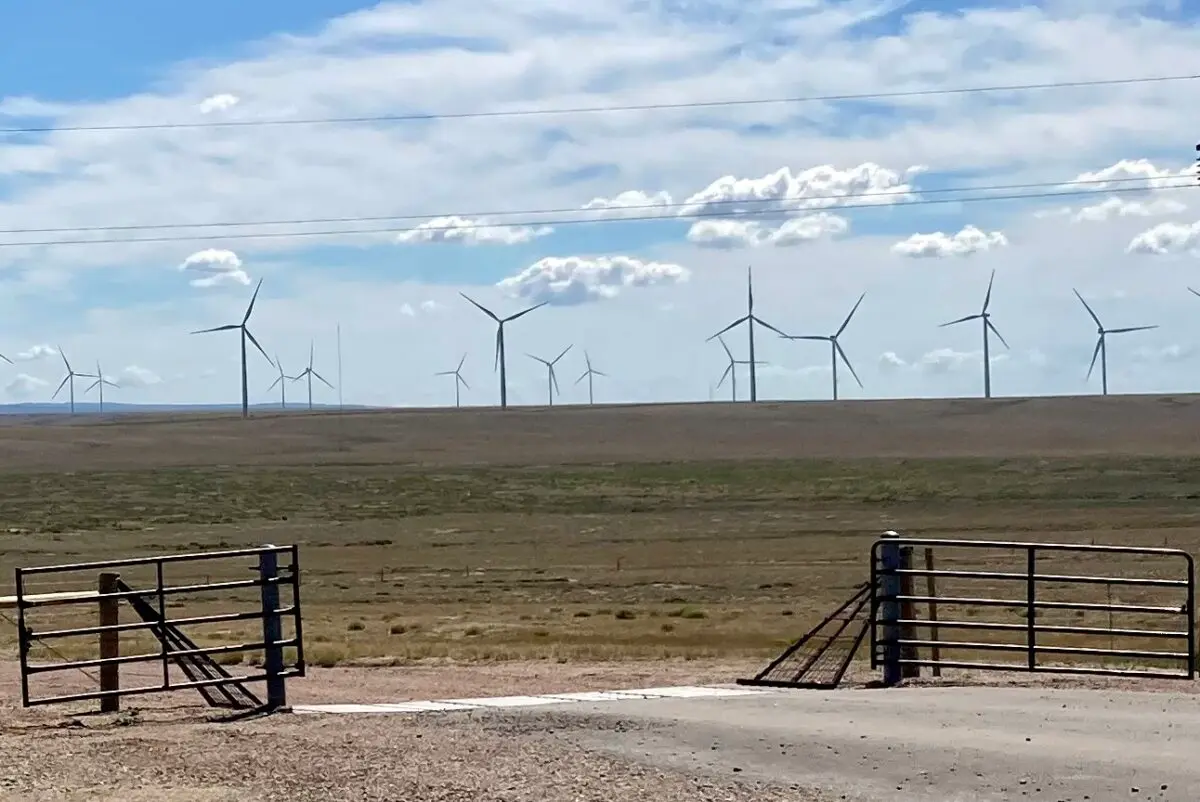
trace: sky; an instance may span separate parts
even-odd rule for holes
[[[263,282],[249,330],[290,377],[312,364],[338,391],[316,383],[315,402],[419,407],[455,403],[453,371],[463,357],[463,404],[498,403],[494,324],[461,293],[504,317],[546,303],[505,327],[510,404],[545,404],[548,360],[571,346],[556,368],[561,403],[587,403],[586,360],[593,364],[597,403],[729,399],[728,358],[713,334],[746,313],[747,271],[752,267],[756,315],[779,331],[755,329],[759,399],[821,399],[831,396],[830,344],[778,335],[831,335],[866,294],[839,340],[863,386],[839,367],[841,398],[972,396],[984,389],[980,322],[940,325],[979,312],[994,271],[990,318],[1007,345],[991,340],[992,393],[1006,396],[1099,393],[1099,368],[1087,379],[1098,328],[1073,292],[1078,291],[1108,328],[1158,326],[1107,338],[1111,393],[1179,393],[1200,390],[1200,266],[1200,188],[1195,167],[1200,79],[1002,91],[961,90],[1200,74],[1200,6],[1180,1],[626,0],[573,4],[487,0],[169,4],[139,0],[106,6],[45,0],[0,8],[0,355],[0,402],[47,401],[65,373],[60,350],[78,372],[101,372],[116,384],[104,397],[130,403],[236,403],[240,394],[237,332],[189,333],[239,321],[259,280]],[[277,401],[276,370],[250,347],[251,402]],[[744,326],[723,335],[735,361],[750,359]],[[738,398],[748,395],[747,364],[736,365]]]

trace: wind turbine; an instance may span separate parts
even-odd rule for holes
[[[845,330],[865,297],[865,293],[863,293],[851,310],[844,322],[834,334],[825,336],[820,335],[786,336],[790,340],[828,341],[831,346],[831,357],[833,400],[838,400],[838,361],[839,355],[848,368],[858,384],[862,388],[862,383],[840,344],[838,339]]]
[[[980,313],[964,317],[941,325],[940,327],[945,327],[973,320],[981,320],[983,341],[984,398],[991,398],[991,390],[989,332],[995,335],[1005,347],[1009,348],[1007,343],[991,321],[988,309],[996,270],[992,270],[982,308]]]
[[[0,354],[0,359],[9,364],[13,364],[12,360],[3,354]]]
[[[275,361],[275,365],[278,369],[279,375],[275,380],[268,388],[268,392],[273,389],[278,385],[281,392],[281,409],[286,409],[286,380],[294,380],[298,377],[289,377],[284,374],[281,361],[277,355]]]
[[[75,391],[74,378],[94,378],[89,374],[78,373],[74,371],[60,346],[58,350],[67,370],[67,374],[56,390],[52,397],[52,401],[58,394],[69,382],[70,414],[75,415]]]
[[[750,402],[757,402],[756,364],[755,355],[754,323],[758,324],[773,331],[782,336],[787,336],[780,330],[757,317],[754,313],[754,302],[752,284],[752,270],[748,267],[747,275],[748,279],[748,298],[747,314],[731,323],[715,334],[708,338],[707,342],[744,323],[748,324],[749,358],[745,364],[750,364]]]
[[[1107,335],[1149,330],[1158,328],[1157,325],[1130,327],[1111,329],[1105,329],[1096,314],[1077,291],[1073,290],[1097,326],[1098,338],[1086,378],[1090,379],[1098,356],[1100,357],[1102,372],[1102,395],[1108,395],[1107,372],[1107,352],[1106,339]]]
[[[585,349],[585,360],[587,367],[586,371],[578,378],[575,384],[581,382],[584,378],[588,378],[589,405],[594,405],[593,378],[595,376],[607,377],[607,374],[594,369],[590,361],[590,356]]]
[[[525,354],[535,360],[540,362],[546,366],[548,370],[548,385],[549,405],[553,407],[553,398],[555,393],[559,393],[559,389],[554,368],[555,364],[563,358],[567,352],[573,347],[569,345],[553,359],[549,361],[531,354]]]
[[[713,391],[720,388],[728,377],[731,381],[732,397],[733,401],[737,402],[737,389],[736,366],[741,365],[754,364],[747,360],[736,360],[723,338],[718,336],[718,340],[725,351],[729,360],[727,367],[715,387],[710,386],[710,400],[712,400]],[[759,366],[767,364],[762,362],[758,362]]]
[[[513,321],[545,305],[548,302],[541,302],[520,312],[505,318],[501,319],[491,311],[464,294],[460,292],[463,297],[497,323],[498,327],[496,337],[496,351],[494,367],[498,366],[500,374],[500,391],[501,409],[507,409],[506,365],[504,331],[505,324]]]
[[[312,411],[313,407],[312,384],[313,376],[333,390],[333,385],[328,382],[325,378],[315,371],[314,366],[315,344],[310,341],[310,361],[304,371],[291,379],[297,381],[303,378],[307,378],[308,410]]]
[[[190,332],[195,334],[232,330],[240,330],[240,335],[242,406],[242,418],[248,418],[249,399],[248,384],[247,351],[246,344],[248,339],[274,368],[274,363],[250,331],[247,325],[263,281],[260,278],[241,323],[237,324],[231,324]]]
[[[118,384],[105,378],[98,360],[97,361],[97,369],[96,380],[85,389],[85,394],[98,387],[99,392],[99,398],[98,411],[103,413],[104,395],[104,387],[107,386],[115,388],[119,388]]]
[[[461,371],[467,355],[465,352],[463,356],[455,370],[451,371],[445,371],[436,373],[437,376],[447,375],[451,375],[455,377],[455,403],[456,408],[460,407],[460,390],[463,385],[469,390],[469,385],[461,375]]]

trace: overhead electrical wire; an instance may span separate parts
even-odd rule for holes
[[[303,231],[206,234],[179,234],[159,236],[0,242],[0,248],[25,247],[50,247],[79,245],[157,243],[187,241],[212,241],[393,234],[397,235],[417,231],[428,232],[474,230],[485,228],[516,228],[536,225],[550,227],[672,220],[737,219],[793,216],[797,214],[846,209],[891,209],[940,204],[988,202],[1006,200],[1066,198],[1149,191],[1145,186],[1130,187],[1123,186],[1112,188],[1034,193],[1027,192],[998,195],[981,195],[941,198],[921,198],[889,204],[869,203],[840,203],[826,207],[799,209],[783,207],[760,209],[719,210],[666,216],[659,215],[577,218],[552,220],[488,221],[455,226],[427,227],[332,229]],[[1156,186],[1156,191],[1196,187],[1189,177],[1179,178],[1188,182]],[[923,192],[985,192],[989,187],[929,190]],[[829,196],[826,200],[839,200],[849,197],[880,197],[881,193],[861,193],[856,195]],[[343,218],[339,222],[369,221],[374,218]],[[1059,182],[1052,186],[1101,182]],[[1101,183],[1123,181],[1146,180],[1140,179],[1110,179]],[[822,199],[810,197],[795,200],[813,201]],[[721,201],[741,204],[747,201]],[[188,223],[173,227],[191,227]],[[101,228],[81,230],[113,230]],[[420,219],[415,217],[391,219]],[[271,225],[266,223],[248,225]],[[57,229],[65,233],[68,229]]]
[[[614,207],[567,207],[497,211],[451,212],[434,214],[351,216],[253,221],[226,221],[202,223],[166,223],[65,227],[0,229],[0,235],[54,234],[161,230],[181,228],[225,228],[255,226],[278,226],[401,221],[428,221],[453,217],[471,219],[521,216],[579,214],[646,209],[676,209],[699,204],[695,202],[683,202],[631,204]],[[1146,176],[1068,181],[985,185],[974,187],[958,187],[936,188],[916,191],[906,190],[817,195],[794,198],[724,199],[704,201],[705,206],[826,201],[837,201],[859,198],[876,198],[919,193],[925,195],[974,192],[1021,190],[1062,187],[1117,184],[1147,181]],[[445,230],[505,225],[501,223],[480,222],[469,226],[444,226]],[[538,220],[507,224],[512,225],[537,225]],[[794,208],[781,206],[775,211],[792,212]],[[610,218],[598,218],[587,222],[602,222]],[[435,227],[422,230],[443,230]],[[1187,176],[1171,176],[1182,179]],[[615,222],[623,218],[611,218]]]
[[[659,103],[569,107],[545,109],[530,108],[507,110],[426,113],[288,119],[284,118],[251,120],[208,120],[200,122],[181,122],[0,128],[0,134],[33,134],[67,132],[133,131],[280,126],[421,122],[487,118],[549,116],[756,106],[828,102],[864,101],[969,94],[1034,91],[1190,81],[1200,79],[1200,74],[1173,75],[948,88],[936,89],[884,91],[877,92]]]

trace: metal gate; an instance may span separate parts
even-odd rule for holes
[[[907,538],[890,533],[874,543],[871,550],[871,666],[882,667],[886,686],[920,674],[921,667],[981,670],[1194,679],[1196,674],[1195,597],[1194,561],[1190,553],[1177,549],[1030,542]],[[1104,570],[1096,575],[1084,572],[1093,565]],[[924,549],[924,562],[917,560],[918,549]]]
[[[294,546],[271,546],[214,552],[180,554],[16,569],[16,596],[0,597],[0,605],[17,608],[22,703],[25,707],[97,699],[104,713],[118,710],[120,697],[195,688],[210,705],[243,709],[278,709],[286,705],[285,679],[305,675],[300,602],[298,549]],[[100,686],[94,690],[37,695],[31,691],[31,679],[48,673],[84,672]],[[229,625],[250,621],[252,629],[262,628],[247,642],[200,645],[184,631],[214,624],[223,626],[221,635],[230,636]],[[121,666],[153,665],[160,664],[152,684],[126,685],[120,679]],[[233,674],[224,667],[233,657],[256,653],[259,667],[249,673]],[[62,644],[69,641],[98,656],[79,659],[63,654]],[[36,644],[59,656],[57,661],[32,662],[29,654]],[[153,644],[138,653],[122,654],[121,638]],[[214,611],[173,616],[172,608],[187,604]],[[266,683],[265,704],[246,685],[258,682]],[[80,587],[84,579],[63,580],[64,575],[88,573],[89,588]],[[39,593],[39,584],[57,588],[72,584],[72,590]],[[187,575],[174,583],[166,577],[169,568]],[[122,622],[121,610],[129,610],[134,614]],[[287,597],[281,598],[281,587],[291,587]]]

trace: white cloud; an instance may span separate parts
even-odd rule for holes
[[[189,281],[193,287],[206,288],[228,284],[250,285],[251,279],[244,269],[241,259],[232,251],[220,249],[207,249],[190,255],[179,266],[179,271],[200,276]]]
[[[1088,189],[1106,189],[1116,187],[1127,188],[1141,188],[1149,190],[1160,190],[1179,186],[1187,182],[1179,180],[1195,176],[1196,172],[1195,164],[1179,170],[1158,167],[1149,160],[1143,159],[1123,159],[1107,167],[1097,170],[1080,173],[1074,180],[1075,182],[1090,183],[1095,182]],[[1078,189],[1083,187],[1073,186],[1071,188]]]
[[[524,244],[553,233],[553,228],[546,226],[530,226],[524,225],[502,226],[491,225],[483,220],[452,216],[431,219],[397,235],[396,242],[403,244],[419,244],[459,242],[471,245],[493,244],[504,245]]]
[[[582,209],[597,212],[597,218],[617,218],[666,216],[673,213],[671,207],[673,203],[671,195],[663,191],[649,193],[639,190],[626,190],[610,198],[596,197],[584,205]]]
[[[879,359],[880,367],[886,370],[911,369],[921,371],[928,374],[943,374],[960,371],[965,368],[982,367],[982,351],[958,351],[951,348],[942,347],[928,351],[912,362],[907,361],[894,352],[884,352]],[[998,354],[992,353],[989,361],[993,364],[1009,360],[1008,354]]]
[[[599,257],[593,258],[572,256],[543,258],[518,274],[500,281],[497,286],[515,296],[538,302],[544,301],[564,305],[570,305],[615,297],[625,288],[675,284],[689,280],[690,271],[677,264],[646,261],[627,256]]]
[[[14,360],[19,361],[34,361],[58,355],[58,350],[50,344],[36,344],[25,350],[13,355]]]
[[[1190,224],[1168,222],[1159,224],[1135,236],[1126,248],[1127,253],[1162,255],[1187,251],[1196,251],[1200,244],[1200,221]]]
[[[203,114],[209,114],[214,112],[225,111],[234,107],[240,102],[240,98],[227,92],[206,97],[198,106],[199,111]]]
[[[786,247],[814,241],[823,237],[842,234],[848,230],[849,224],[844,218],[824,212],[790,219],[776,227],[771,227],[758,222],[743,220],[704,220],[694,223],[688,231],[687,240],[700,247],[722,249],[768,246]]]
[[[1145,201],[1115,197],[1111,197],[1103,201],[1080,209],[1072,214],[1072,221],[1077,222],[1101,222],[1116,218],[1161,216],[1178,213],[1187,209],[1185,204],[1170,198],[1158,198]]]
[[[163,383],[161,377],[151,370],[137,365],[129,365],[123,369],[114,381],[125,387],[138,388],[145,388]]]
[[[1134,351],[1135,358],[1142,362],[1155,363],[1176,363],[1189,360],[1195,355],[1196,350],[1193,346],[1176,343],[1158,347],[1140,347]]]
[[[721,214],[725,212],[776,209],[801,210],[831,208],[843,203],[858,205],[884,205],[908,201],[914,198],[912,187],[903,181],[906,175],[870,162],[865,162],[853,168],[839,169],[831,165],[821,165],[794,173],[786,166],[758,178],[738,178],[728,175],[718,179],[687,199],[679,210],[680,216]]]
[[[986,232],[973,225],[968,225],[956,233],[950,235],[940,231],[927,234],[915,234],[893,246],[893,252],[906,257],[921,258],[963,257],[1007,246],[1009,241],[1004,234],[998,231]]]
[[[48,383],[41,379],[21,372],[5,385],[5,391],[10,397],[20,400],[27,400],[39,391],[48,387]]]
[[[431,313],[439,311],[443,308],[441,304],[431,299],[423,301],[420,305],[420,307],[423,312]]]

